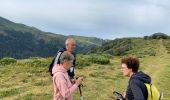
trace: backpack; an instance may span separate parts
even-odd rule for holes
[[[48,70],[51,76],[53,76],[52,71],[53,66],[55,61],[56,56],[55,56],[49,66],[49,70]]]
[[[156,87],[156,86],[150,83],[151,84],[145,83],[144,83],[147,89],[148,95],[148,99],[146,100],[162,100],[163,98],[163,93],[160,93]]]
[[[55,60],[57,56],[61,57],[60,56],[66,49],[64,48],[62,48],[58,50],[56,56],[55,55],[53,59],[52,60],[52,61],[48,67],[49,68],[48,71],[49,72],[51,76],[53,76],[52,71],[55,61]],[[60,52],[61,52],[60,55],[57,54]]]

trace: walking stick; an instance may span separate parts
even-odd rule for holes
[[[78,86],[79,88],[80,96],[80,100],[83,100],[83,98],[81,86],[84,86],[82,84]]]
[[[83,96],[81,87],[84,85],[81,84],[77,87],[79,87],[80,96],[80,100],[83,100]],[[75,78],[78,79],[78,77]]]
[[[124,100],[126,99],[122,96],[123,95],[118,92],[114,91],[113,93],[117,99],[118,100]]]

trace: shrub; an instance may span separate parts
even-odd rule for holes
[[[78,68],[87,67],[85,66],[90,66],[92,64],[86,60],[88,59],[80,59],[76,61],[76,66],[78,66]]]
[[[34,59],[29,59],[29,61],[25,62],[28,66],[41,67],[48,66],[49,64],[48,60],[47,60],[40,58],[35,59],[37,58],[32,58]]]
[[[169,37],[167,34],[158,32],[159,33],[155,33],[149,37],[153,38],[151,39],[162,39],[160,38],[164,39],[168,39]]]
[[[109,59],[113,58],[113,56],[109,54],[103,54],[101,55]]]
[[[89,62],[88,57],[88,55],[79,55],[77,58],[76,63],[76,67],[78,68],[87,67],[85,66],[90,66],[91,64],[91,62]]]
[[[112,58],[112,56],[108,54],[89,54],[87,55],[78,55],[77,57],[76,64],[77,68],[81,68],[86,66],[90,66],[92,63],[99,64],[109,64],[110,62],[110,60],[108,59]]]
[[[106,57],[102,55],[96,54],[91,54],[89,58],[89,61],[93,63],[102,64],[109,64],[110,62],[109,58]]]
[[[8,57],[1,59],[0,62],[1,65],[7,65],[16,63],[18,61],[16,59]]]

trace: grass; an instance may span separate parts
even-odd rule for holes
[[[50,75],[49,75],[47,66],[50,62],[51,58],[33,58],[35,59],[17,60],[17,63],[12,64],[8,65],[0,65],[0,100],[51,100],[53,95],[52,84],[52,80]],[[110,63],[109,63],[105,65],[95,63],[91,63],[90,65],[82,67],[78,66],[80,68],[76,68],[76,76],[77,76],[81,75],[85,77],[83,84],[83,95],[85,100],[114,100],[112,92],[115,90],[121,92],[121,93],[125,92],[126,88],[128,84],[128,78],[123,76],[120,70],[120,61],[121,57],[110,57]],[[170,81],[169,83],[170,77],[170,54],[168,53],[169,49],[167,49],[167,43],[166,46],[165,46],[158,42],[154,41],[156,44],[157,48],[153,46],[155,49],[153,50],[157,53],[156,54],[155,56],[144,56],[140,58],[141,63],[141,67],[140,70],[142,70],[148,74],[152,77],[152,81],[156,86],[158,89],[164,93],[164,100],[170,100]],[[80,100],[79,92],[78,89],[74,95],[74,100]],[[85,57],[85,55],[81,55],[81,58]]]
[[[13,95],[20,94],[20,93],[25,91],[25,90],[22,86],[21,88],[17,88],[9,89],[2,91],[0,91],[0,98],[5,97],[12,96]]]

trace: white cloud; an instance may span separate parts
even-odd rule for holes
[[[27,1],[21,0],[0,0],[0,15],[15,22],[19,22],[27,25],[34,26],[41,29],[41,30],[53,32],[57,33],[70,34],[101,37],[102,38],[112,38],[126,36],[141,36],[154,33],[159,31],[167,33],[170,33],[169,26],[170,28],[170,18],[169,20],[170,12],[170,6],[169,8],[170,1],[166,0],[126,0],[122,1],[118,0],[64,0],[25,0]]]

